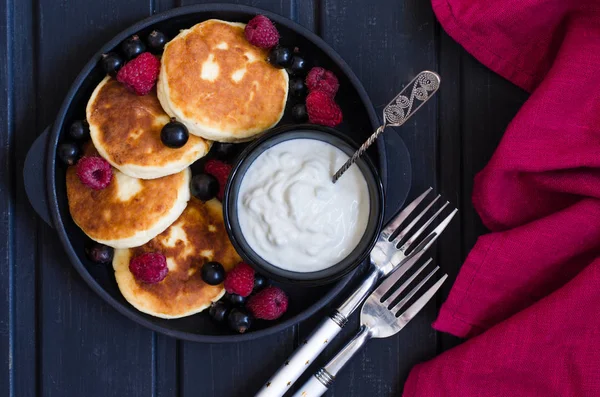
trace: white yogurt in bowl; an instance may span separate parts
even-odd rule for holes
[[[370,202],[369,192],[366,180],[358,166],[352,166],[334,185],[330,178],[350,157],[333,145],[316,139],[299,138],[285,141],[268,148],[256,158],[248,168],[241,182],[237,198],[237,213],[240,229],[248,245],[255,253],[274,266],[294,272],[313,272],[329,268],[346,258],[359,243],[365,232],[369,220]]]

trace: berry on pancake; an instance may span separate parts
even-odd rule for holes
[[[154,284],[160,282],[166,277],[169,270],[167,266],[166,257],[161,253],[154,252],[152,253],[145,253],[133,258],[130,262],[129,269],[137,280],[149,284]]]
[[[154,86],[157,80],[160,69],[160,60],[155,56],[148,52],[144,52],[123,66],[117,73],[117,80],[138,95],[142,96],[148,94]]]
[[[105,160],[98,156],[92,156],[90,157],[84,156],[77,162],[77,175],[82,183],[88,187],[95,190],[101,190],[107,187],[111,182],[113,175],[111,165]]]
[[[244,30],[246,39],[253,45],[262,48],[270,48],[276,46],[279,41],[279,33],[271,21],[265,15],[258,15],[249,21]]]
[[[216,285],[220,284],[224,281],[225,277],[225,270],[223,266],[219,262],[211,261],[204,264],[201,269],[201,274],[202,280],[206,283],[210,285]]]

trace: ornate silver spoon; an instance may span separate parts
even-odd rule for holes
[[[440,77],[437,73],[430,71],[422,71],[383,109],[383,123],[360,147],[352,156],[332,177],[332,182],[335,183],[341,176],[370,146],[388,126],[400,126],[406,122],[438,89],[440,84]],[[410,90],[410,96],[407,95]]]

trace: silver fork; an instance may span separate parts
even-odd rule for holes
[[[427,266],[433,260],[429,259],[426,263],[419,268],[413,275],[396,289],[395,284],[399,281],[401,274],[400,269],[396,271],[369,296],[362,308],[360,316],[361,326],[358,333],[329,363],[318,371],[295,393],[293,397],[315,397],[323,395],[332,384],[337,374],[360,349],[372,338],[386,338],[396,334],[406,326],[435,294],[447,278],[446,273],[410,306],[402,312],[403,307],[407,304],[436,272],[440,267],[434,269],[398,302],[394,303],[401,294]],[[384,301],[383,296],[390,295]]]
[[[373,290],[379,281],[398,268],[400,276],[410,269],[414,262],[406,262],[409,258],[414,257],[416,261],[436,240],[457,212],[456,208],[438,224],[420,243],[415,244],[426,229],[440,214],[449,203],[447,201],[440,209],[427,219],[415,233],[410,233],[439,199],[439,195],[433,200],[409,223],[403,229],[399,229],[415,211],[433,189],[429,188],[401,211],[398,215],[387,224],[380,234],[373,250],[370,255],[370,261],[371,265],[359,285],[355,288],[350,296],[328,317],[324,319],[308,338],[264,385],[257,393],[255,397],[279,397],[284,395],[290,387],[301,375],[315,359],[339,333],[351,315]],[[398,248],[399,243],[408,237],[407,241]],[[406,263],[411,266],[402,266]]]

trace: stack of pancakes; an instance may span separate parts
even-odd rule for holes
[[[113,179],[106,189],[95,191],[81,183],[73,166],[68,169],[66,179],[69,208],[74,221],[91,239],[116,248],[113,264],[118,285],[125,298],[140,311],[164,318],[176,318],[200,312],[224,293],[222,286],[209,286],[202,281],[199,270],[206,261],[219,261],[227,271],[241,260],[228,239],[223,223],[221,204],[216,199],[205,203],[190,197],[190,165],[207,154],[213,141],[238,142],[250,140],[278,123],[283,114],[287,98],[288,74],[266,62],[266,50],[251,46],[244,37],[244,24],[208,20],[182,32],[166,45],[161,61],[161,69],[156,89],[142,97],[129,91],[112,77],[104,78],[94,91],[87,105],[86,114],[92,142],[83,149],[86,156],[101,156],[113,166]],[[166,256],[169,272],[164,280],[156,284],[146,284],[135,279],[129,270],[129,259],[146,252],[161,252]],[[160,138],[161,129],[173,117],[184,124],[190,133],[189,141],[182,147],[177,149],[165,147]]]

